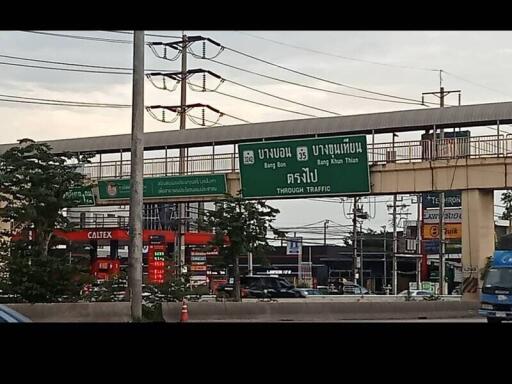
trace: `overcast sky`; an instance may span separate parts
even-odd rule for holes
[[[512,57],[512,32],[442,31],[324,31],[184,31],[189,35],[207,36],[230,48],[316,76],[363,89],[414,99],[421,99],[421,93],[440,89],[439,69],[443,70],[443,86],[447,89],[461,89],[463,105],[512,100],[512,84],[510,76]],[[40,140],[129,133],[131,128],[131,109],[79,108],[0,102],[2,129],[1,143],[10,143],[24,137]],[[77,68],[0,57],[0,94],[5,95],[74,101],[131,104],[131,75],[122,75],[70,72],[4,65],[9,63]],[[132,67],[132,47],[131,43],[81,40],[17,31],[0,31],[0,54],[34,59],[103,66]],[[366,100],[316,91],[264,78],[189,56],[189,68],[202,68],[211,70],[225,78],[254,88],[344,115],[422,108],[418,106]],[[284,226],[301,225],[328,219],[343,224],[347,223],[341,204],[311,200],[291,200],[272,203],[282,211],[277,224]],[[207,103],[222,111],[252,122],[302,118],[295,114],[279,111],[233,99],[222,95],[188,91],[188,103]],[[217,60],[281,79],[353,94],[378,97],[294,74],[224,49]],[[333,116],[326,113],[280,101],[225,82],[218,91],[316,116]],[[146,82],[145,104],[179,104],[179,92],[159,91]],[[58,33],[131,41],[131,35],[111,32],[85,31],[52,31]],[[388,223],[386,203],[391,197],[381,196],[376,199],[377,213],[375,219],[364,224],[376,228]],[[158,59],[146,48],[146,68],[161,70],[179,70],[179,61],[172,62]],[[178,124],[163,124],[145,116],[145,132],[178,129]],[[256,36],[306,48],[299,49],[252,37]],[[472,130],[472,135],[492,134],[492,129],[483,128]],[[148,33],[178,36],[182,31],[152,31]],[[146,41],[168,41],[173,39],[146,36]],[[236,120],[225,117],[219,122],[234,125]],[[217,84],[209,77],[206,85],[212,89]],[[447,103],[457,104],[456,96],[448,96]],[[196,44],[192,48],[200,54],[202,45]],[[206,56],[214,54],[215,50],[209,45]],[[305,49],[321,51],[338,57],[312,52]],[[418,136],[404,134],[402,140]],[[195,77],[193,81],[201,84],[201,77]],[[410,206],[410,213],[416,213],[415,206]],[[385,136],[378,141],[390,141]]]

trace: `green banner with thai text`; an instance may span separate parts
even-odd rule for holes
[[[143,183],[143,198],[149,198],[181,197],[196,196],[223,195],[227,190],[225,174],[213,174],[211,175],[195,175],[173,176],[144,178]],[[118,199],[129,199],[130,195],[130,179],[112,179],[98,181],[99,198],[103,200]]]

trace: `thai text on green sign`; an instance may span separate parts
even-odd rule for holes
[[[95,206],[95,201],[94,196],[91,187],[78,187],[73,189],[66,194],[66,198],[70,199],[80,206]]]
[[[154,177],[143,179],[143,198],[149,198],[179,197],[194,196],[223,195],[226,191],[226,178],[224,174],[217,174],[213,175],[206,175]],[[99,196],[100,199],[128,199],[130,196],[130,179],[114,179],[110,180],[102,180],[98,182]]]
[[[367,152],[366,135],[307,139],[239,144],[239,155],[242,194],[244,198],[296,197],[370,193],[369,170]]]

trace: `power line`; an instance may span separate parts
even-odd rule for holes
[[[239,100],[262,106],[269,108],[300,115],[308,117],[317,117],[317,116],[300,112],[295,111],[267,104],[252,100],[247,99],[237,96],[215,90],[214,92],[219,94],[225,96]],[[190,84],[194,86],[198,86],[198,85],[188,82]]]
[[[396,96],[379,92],[372,91],[357,87],[337,82],[312,75],[296,70],[277,64],[271,62],[257,57],[240,51],[235,49],[224,46],[224,48],[233,52],[244,56],[264,63],[297,74],[310,78],[328,83],[339,86],[363,92],[391,98],[419,103],[418,100]]]
[[[92,68],[104,69],[113,70],[121,70],[126,71],[126,73],[114,72],[93,71],[77,70],[73,71],[81,72],[104,73],[121,74],[130,75],[133,68],[129,67],[120,67],[100,65],[83,64],[66,62],[60,61],[55,61],[47,60],[16,56],[0,54],[0,57],[9,58],[17,60],[53,64],[71,66],[79,67]],[[58,70],[68,70],[70,69],[56,67],[34,66],[16,63],[11,63],[3,62],[5,65],[22,66],[33,68],[47,69]],[[157,72],[163,70],[155,69],[149,69],[149,68],[145,71],[153,71]]]
[[[33,68],[42,69],[71,71],[91,73],[111,74],[123,74],[130,75],[129,71],[133,68],[123,67],[105,66],[73,63],[67,62],[38,59],[16,56],[0,54],[0,57],[2,57],[19,60],[44,63],[81,67],[92,68],[115,70],[126,70],[126,73],[108,71],[108,72],[103,71],[73,70],[64,68],[29,65],[13,63],[0,62],[0,64]],[[341,115],[340,114],[298,102],[279,96],[262,91],[228,79],[223,79],[226,81],[247,89],[272,97],[290,102],[299,105],[337,115]],[[158,71],[156,70],[148,69],[148,71]]]
[[[33,101],[14,100],[4,99],[0,99],[0,102],[20,103],[25,104],[30,104],[49,105],[54,106],[75,107],[79,107],[100,108],[124,108],[126,107],[121,107],[102,105],[94,105],[82,104],[60,103],[41,102]]]
[[[259,102],[252,100],[247,99],[233,95],[222,92],[221,92],[217,90],[215,93],[242,101],[262,106],[273,109],[291,113],[307,117],[317,117],[317,116],[305,113],[295,111],[275,106]]]
[[[453,77],[457,78],[461,80],[479,87],[487,89],[503,95],[508,97],[512,97],[511,96],[493,88],[483,85],[461,77],[450,72],[443,70],[443,73],[447,74]]]
[[[239,33],[255,38],[268,41],[277,44],[294,48],[323,55],[340,58],[346,60],[378,65],[406,69],[426,71],[432,72],[433,71],[437,72],[438,70],[436,69],[417,67],[401,65],[389,63],[385,63],[362,59],[350,57],[309,48],[295,45],[288,43],[259,36],[255,35],[246,32],[240,31],[236,31]]]
[[[222,83],[227,82],[252,91],[281,100],[305,107],[336,115],[341,117],[341,114],[313,106],[270,93],[263,91],[257,89],[232,80],[227,79],[220,76],[213,72],[200,69],[192,71],[192,74],[200,73],[202,72],[204,76],[207,73],[216,78],[220,80],[219,84],[213,89],[207,89],[205,86],[205,77],[203,77],[203,86],[200,86],[191,82],[188,83],[193,91],[204,92],[206,91],[211,92],[216,92]],[[166,88],[158,87],[151,79],[152,76],[159,76],[170,77],[175,80],[174,73],[155,73],[153,74],[149,74],[149,78],[152,83],[159,89],[166,89],[172,92],[174,89],[170,90]]]
[[[58,33],[47,32],[31,31],[21,31],[21,32],[37,34],[52,36],[57,37],[71,38],[75,39],[95,41],[113,43],[131,44],[134,43],[130,40],[114,39],[106,38],[102,38],[87,36],[77,35],[73,35]]]
[[[357,95],[331,90],[325,88],[321,88],[308,85],[270,76],[257,72],[246,69],[229,64],[213,59],[208,59],[212,62],[231,68],[244,72],[272,80],[281,82],[301,87],[334,94],[345,96],[370,100],[380,101],[393,103],[415,105],[420,105],[425,106],[425,104],[421,104],[421,102],[410,102],[394,100],[390,100],[371,97],[367,96]],[[427,104],[433,104],[432,102]]]
[[[73,104],[79,104],[91,106],[99,106],[112,107],[125,108],[129,108],[132,106],[129,104],[124,104],[104,103],[82,102],[78,101],[60,100],[29,97],[18,96],[5,94],[0,94],[0,97],[7,97],[17,99],[30,100],[50,102],[58,103]]]
[[[247,123],[251,123],[249,121],[245,120],[230,114],[228,114],[224,112],[222,112],[222,115],[230,117],[233,119]]]
[[[93,68],[104,69],[115,70],[119,70],[132,71],[132,68],[126,67],[103,66],[99,65],[93,65],[73,63],[59,61],[55,61],[38,59],[29,58],[25,57],[15,56],[0,54],[0,57],[26,61],[44,63],[63,65],[80,67]]]
[[[0,62],[0,65],[4,65],[20,67],[34,68],[50,70],[55,70],[73,72],[79,72],[92,73],[103,74],[126,75],[130,75],[130,73],[126,72],[103,71],[94,70],[74,69],[67,68],[51,67],[34,65],[14,63],[2,62]]]
[[[282,97],[263,91],[251,87],[231,80],[225,79],[224,78],[225,81],[256,92],[272,97],[292,103],[298,105],[313,109],[324,112],[332,114],[339,116],[343,116],[341,114],[313,106],[299,102],[291,100],[287,98]]]

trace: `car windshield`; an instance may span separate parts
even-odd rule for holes
[[[487,271],[484,283],[484,287],[498,287],[508,289],[512,289],[512,268],[492,268]]]

